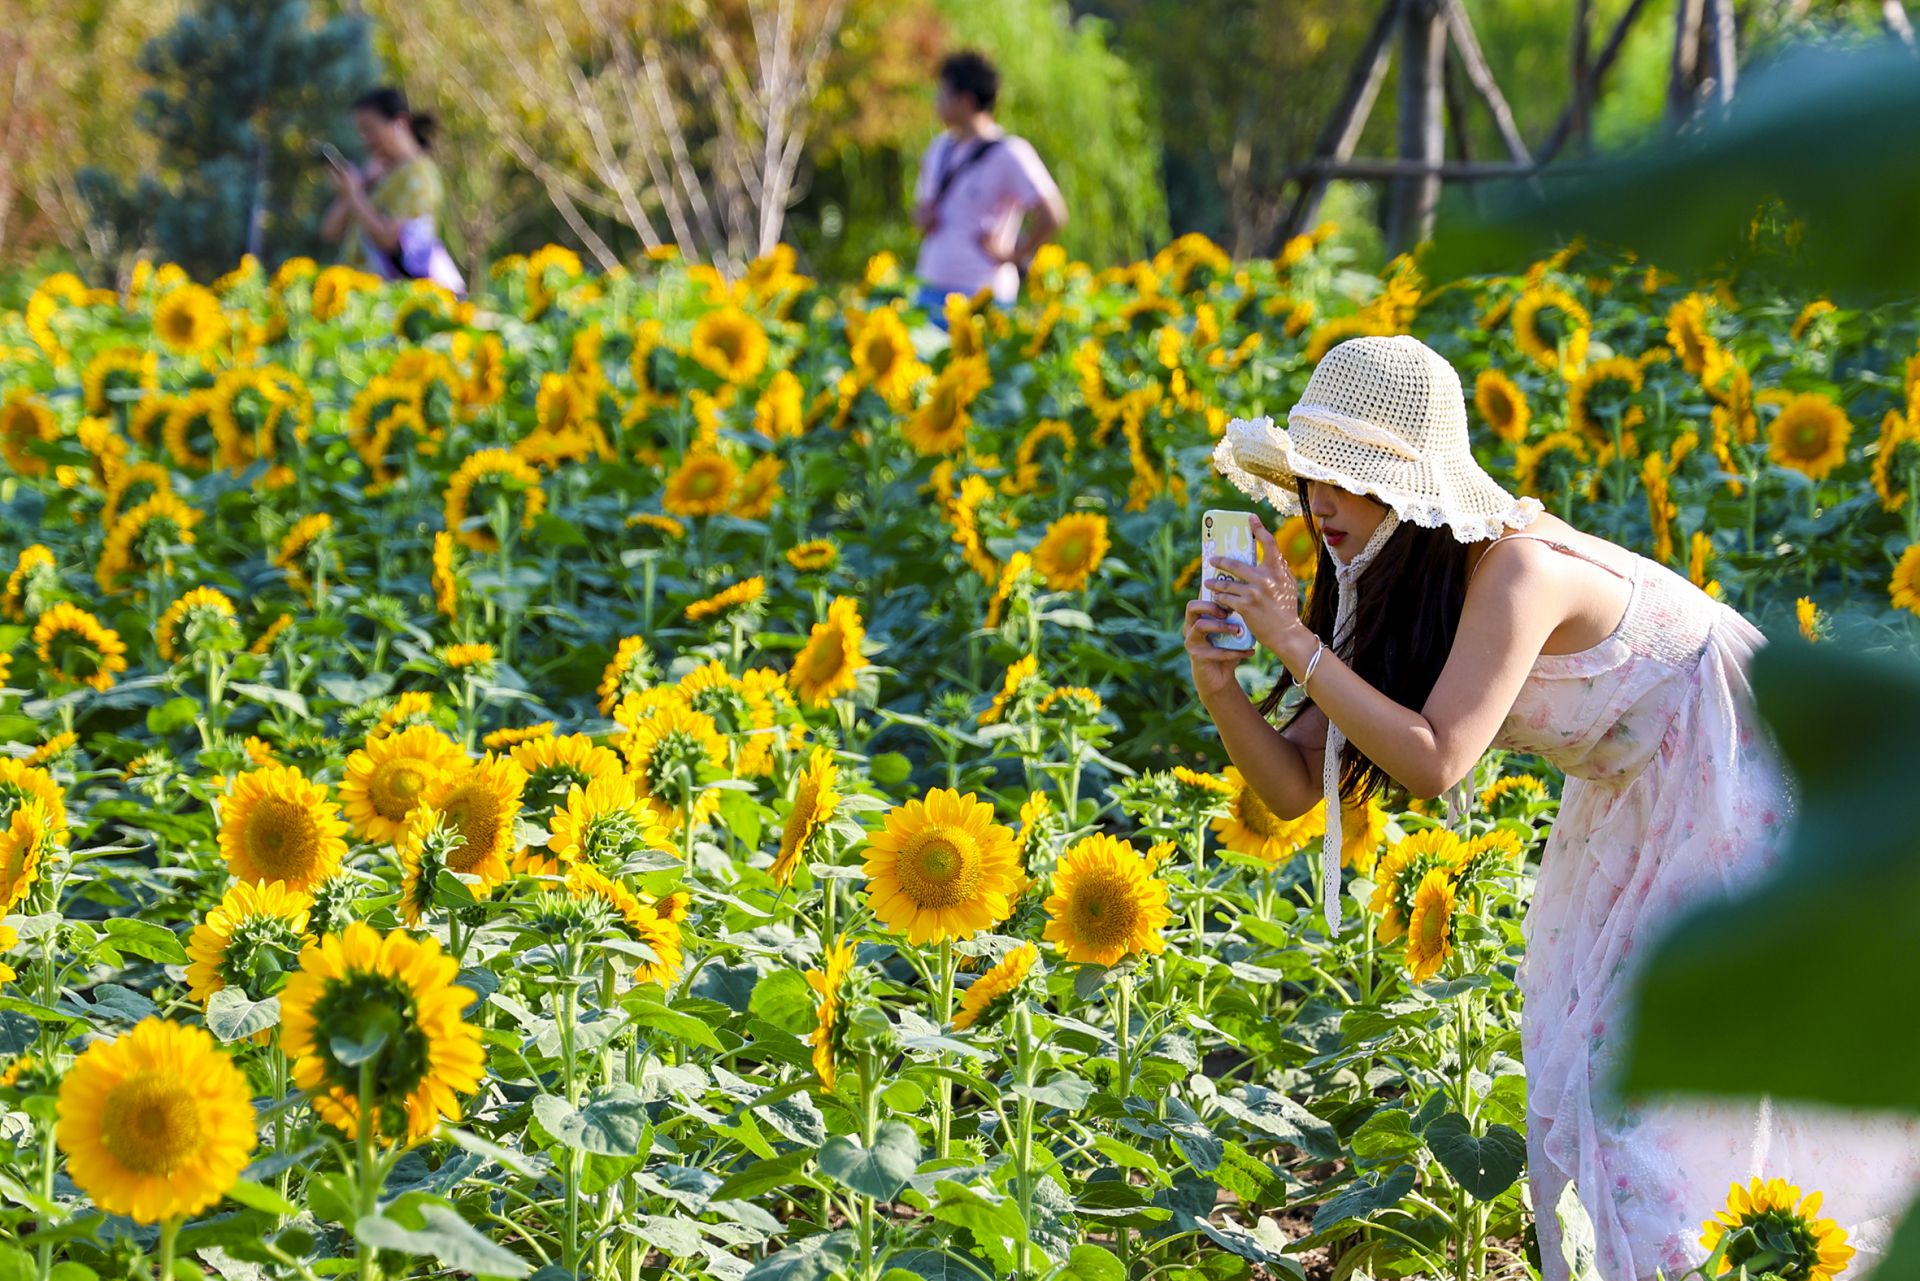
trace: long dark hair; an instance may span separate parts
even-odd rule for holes
[[[1337,653],[1364,680],[1398,703],[1418,710],[1426,702],[1450,653],[1465,599],[1468,544],[1458,542],[1447,528],[1428,529],[1403,520],[1362,575],[1363,590],[1354,613],[1351,636]],[[1306,626],[1332,648],[1340,592],[1333,560],[1309,508],[1306,483],[1296,482],[1302,512],[1318,545],[1317,566],[1301,617]],[[1349,741],[1343,748],[1340,763],[1340,793],[1350,807],[1393,782],[1384,771]],[[1270,718],[1295,682],[1284,666],[1275,686],[1259,707]],[[1298,703],[1280,728],[1290,726],[1311,702],[1310,697]]]
[[[408,117],[411,131],[422,149],[431,149],[432,139],[437,127],[437,120],[431,113],[419,112],[410,109],[404,94],[400,89],[390,86],[382,86],[364,93],[352,103],[352,109],[373,111],[387,121],[397,120],[404,115]]]

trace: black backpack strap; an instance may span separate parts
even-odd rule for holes
[[[946,166],[942,171],[931,201],[933,207],[938,208],[955,181],[967,170],[974,166],[987,154],[1001,143],[1003,137],[995,137],[984,140],[970,152],[958,160]],[[950,155],[954,146],[950,144],[943,156]]]

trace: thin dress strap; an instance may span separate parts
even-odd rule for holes
[[[1515,541],[1539,541],[1556,550],[1595,565],[1624,580],[1631,576],[1604,562],[1582,552],[1562,542],[1539,535],[1510,533],[1493,540],[1494,544]],[[1470,573],[1468,584],[1484,562],[1486,555],[1493,549],[1489,547],[1481,556]]]

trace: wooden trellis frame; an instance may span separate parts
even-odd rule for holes
[[[1389,247],[1403,249],[1430,234],[1442,183],[1532,176],[1574,144],[1584,151],[1591,143],[1591,113],[1605,78],[1646,6],[1646,0],[1630,0],[1595,55],[1592,50],[1592,0],[1576,0],[1570,53],[1572,89],[1566,107],[1535,150],[1529,150],[1485,58],[1462,0],[1385,0],[1309,160],[1286,174],[1298,189],[1282,226],[1282,239],[1304,232],[1314,222],[1328,182],[1335,178],[1384,178],[1390,181],[1386,230]],[[1680,0],[1676,12],[1668,96],[1669,119],[1676,125],[1691,117],[1703,101],[1725,104],[1736,86],[1738,43],[1732,0]],[[1396,109],[1398,157],[1388,159],[1353,156],[1383,83],[1397,43],[1400,59]],[[1508,157],[1500,161],[1476,161],[1470,154],[1466,124],[1468,88],[1490,113]],[[1901,0],[1880,0],[1882,24],[1891,36],[1914,48],[1914,32]],[[1449,135],[1458,156],[1446,157]]]

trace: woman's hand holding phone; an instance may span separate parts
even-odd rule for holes
[[[1250,518],[1254,539],[1262,556],[1258,563],[1217,555],[1201,572],[1230,574],[1231,581],[1212,580],[1211,592],[1217,604],[1238,613],[1255,639],[1295,670],[1317,644],[1317,637],[1300,621],[1297,583],[1271,532],[1256,515]]]

